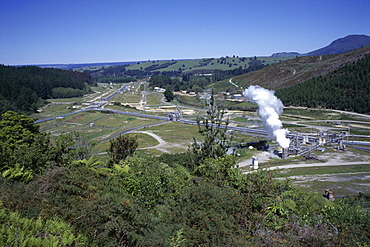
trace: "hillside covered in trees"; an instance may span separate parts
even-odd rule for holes
[[[279,63],[268,66],[262,69],[238,76],[233,78],[233,82],[246,89],[249,85],[259,85],[265,88],[276,90],[296,85],[314,77],[323,76],[347,64],[353,63],[360,59],[365,55],[370,53],[370,45],[365,47],[364,47],[344,53],[332,55],[306,56],[290,59]]]
[[[368,54],[356,62],[348,64],[337,69],[324,76],[320,76],[312,78],[304,82],[291,87],[282,89],[277,91],[276,94],[283,102],[287,106],[293,105],[294,106],[319,107],[351,111],[369,114],[370,110],[370,54]]]
[[[64,98],[81,96],[91,91],[90,90],[91,76],[87,74],[83,73],[58,69],[46,68],[41,68],[34,66],[15,67],[0,65],[0,113],[4,113],[8,110],[12,110],[18,112],[30,113],[36,111],[39,106],[43,104],[43,100],[53,98]]]

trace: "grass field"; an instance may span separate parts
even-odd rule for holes
[[[342,166],[338,166],[316,167],[307,167],[303,169],[301,168],[294,168],[281,170],[278,174],[277,177],[289,177],[294,176],[311,175],[330,174],[334,174],[355,173],[364,173],[362,172],[370,173],[370,165],[366,164],[362,164],[364,165]]]
[[[37,119],[43,119],[58,116],[64,114],[73,112],[73,110],[72,109],[68,109],[68,107],[72,106],[73,103],[66,103],[62,104],[49,104],[43,108],[41,113],[36,113],[31,116]]]
[[[332,189],[336,195],[354,195],[360,192],[366,193],[370,193],[370,185],[369,181],[370,177],[370,165],[357,165],[355,166],[342,166],[320,167],[308,167],[303,169],[297,168],[280,171],[277,175],[278,178],[287,178],[291,180],[293,184],[300,188],[301,190],[309,192],[316,192],[320,195],[324,194],[325,189]]]

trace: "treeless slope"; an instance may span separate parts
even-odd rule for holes
[[[306,80],[316,76],[325,75],[330,72],[345,64],[355,62],[366,54],[370,52],[370,46],[366,46],[361,48],[340,54],[333,55],[311,56],[306,56],[288,60],[266,67],[262,69],[238,76],[235,77],[231,80],[236,84],[245,88],[251,85],[259,85],[266,88],[274,90],[292,86],[299,83],[306,81]]]

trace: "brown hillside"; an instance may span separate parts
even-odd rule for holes
[[[238,85],[244,88],[250,85],[259,85],[266,88],[275,90],[291,86],[306,81],[306,80],[316,76],[324,75],[348,63],[354,62],[361,58],[365,54],[370,53],[370,45],[345,53],[333,55],[311,56],[305,56],[292,59],[266,67],[260,70],[255,71],[232,78],[232,81]]]

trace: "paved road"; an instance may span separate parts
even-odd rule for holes
[[[94,110],[98,111],[111,112],[117,114],[121,114],[134,116],[144,118],[150,118],[159,120],[163,121],[167,121],[169,120],[167,116],[160,116],[145,114],[129,112],[116,110],[109,109],[95,108],[90,108],[92,109],[87,109],[81,110],[66,114],[49,118],[44,119],[35,121],[34,123],[36,124],[67,116],[80,113],[82,112]],[[267,131],[260,129],[255,129],[240,127],[236,127],[228,126],[228,130],[231,130],[236,131],[242,134],[248,135],[263,136],[267,136]],[[178,122],[185,124],[197,125],[198,123],[195,121],[182,119],[177,121]],[[225,126],[221,124],[220,128],[225,128]]]
[[[320,163],[308,163],[310,164],[305,163],[291,164],[275,166],[267,167],[267,168],[263,166],[259,166],[259,169],[265,169],[270,170],[283,169],[298,168],[317,167],[337,166],[341,166],[360,165],[370,165],[370,162],[366,161],[362,161],[358,162],[338,162],[332,163],[334,162]],[[245,160],[239,163],[239,167],[247,166],[251,165],[251,161],[249,160]],[[257,170],[250,170],[252,171],[247,171],[243,173],[248,173],[256,171]]]
[[[369,165],[370,163],[370,162],[365,161],[362,161],[358,162],[343,162],[337,163],[339,162],[331,163],[333,162],[323,163],[308,163],[310,164],[305,163],[293,164],[284,165],[269,167],[268,169],[274,170],[275,169],[280,169],[299,168],[313,167],[330,166],[339,166],[358,165]]]

